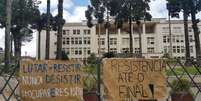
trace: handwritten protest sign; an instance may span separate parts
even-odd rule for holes
[[[139,99],[161,99],[165,97],[167,92],[166,87],[166,79],[164,74],[165,66],[165,62],[162,60],[141,59],[140,59],[105,59],[103,62],[103,75],[102,77],[105,89],[106,97],[107,101],[135,101]]]
[[[52,60],[48,61],[22,61],[20,64],[20,90],[22,101],[80,101],[84,98],[82,98],[83,94],[82,80],[83,76],[82,70],[82,66],[80,63],[73,61],[59,61]]]

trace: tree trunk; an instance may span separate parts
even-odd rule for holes
[[[189,64],[190,62],[190,48],[189,50],[190,47],[189,42],[189,38],[188,25],[188,12],[187,14],[186,9],[183,13],[184,19],[184,26],[185,40],[185,53],[186,61],[185,65],[191,65]]]
[[[132,29],[132,18],[130,16],[129,21],[129,28],[130,28],[129,32],[130,44],[130,54],[133,54],[133,42]]]
[[[15,64],[18,64],[20,62],[21,58],[21,43],[20,39],[14,36],[14,48],[15,52],[14,50],[15,58]]]
[[[199,34],[200,34],[197,24],[198,23],[196,17],[196,10],[194,6],[191,6],[191,14],[192,26],[194,33],[195,43],[196,53],[196,57],[199,61],[201,58],[201,54],[200,41]]]
[[[11,61],[10,56],[11,56],[10,53],[11,50],[10,47],[11,44],[9,43],[11,42],[10,39],[11,39],[10,35],[11,21],[12,6],[12,0],[6,0],[6,22],[5,37],[5,66],[6,68],[10,67],[10,59]]]
[[[63,24],[62,26],[63,14],[63,0],[59,0],[58,9],[58,21],[59,19],[58,23],[59,21],[58,25],[58,29],[57,44],[57,54],[56,58],[61,60],[62,58],[62,30]]]
[[[41,39],[40,41],[41,37],[41,31],[38,31],[38,60],[42,59],[40,58],[41,56],[40,51],[41,53],[40,49],[41,51]]]
[[[138,25],[138,29],[139,41],[139,58],[142,58],[142,40],[141,42],[142,38],[141,26],[141,22],[138,22],[137,25]]]
[[[110,40],[109,27],[109,10],[107,8],[107,24],[106,28],[107,32],[107,36],[108,48],[108,54],[110,54]]]
[[[45,56],[45,59],[48,60],[49,59],[49,55],[50,41],[50,0],[47,0],[47,20],[46,33],[46,47],[45,54],[46,52]]]

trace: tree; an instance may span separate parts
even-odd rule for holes
[[[31,41],[32,37],[32,31],[30,26],[32,26],[35,20],[39,15],[40,13],[38,9],[38,4],[37,6],[38,1],[36,0],[35,1],[29,0],[14,0],[13,2],[12,9],[12,13],[11,28],[11,32],[13,36],[14,40],[15,52],[15,60],[16,64],[19,63],[21,55],[21,50],[22,42],[27,42]],[[3,28],[4,26],[5,28],[5,19],[1,14],[1,18],[2,17],[0,22]],[[6,6],[3,7],[6,8]]]
[[[58,59],[62,59],[62,31],[63,23],[62,25],[63,17],[63,0],[59,0],[58,9],[58,27],[57,42],[57,54],[56,58]]]
[[[38,32],[38,51],[37,49],[38,53],[38,60],[40,60],[41,56],[40,52],[41,48],[41,39],[40,41],[41,37],[41,31],[47,28],[45,28],[47,24],[47,17],[48,15],[44,13],[39,16],[38,17],[35,22],[34,27],[33,25],[33,29],[36,29]],[[52,18],[52,17],[53,16],[49,17]]]
[[[100,54],[100,40],[101,28],[101,24],[105,23],[104,22],[104,14],[106,6],[104,3],[106,3],[102,0],[91,0],[91,5],[89,5],[87,11],[85,12],[85,16],[87,19],[87,23],[88,27],[91,27],[89,28],[93,27],[93,22],[92,24],[93,16],[97,19],[98,29],[98,54]],[[105,26],[107,31],[108,32],[109,30],[108,31],[109,25],[109,18],[108,21]],[[106,34],[108,34],[108,49],[109,47],[109,33]]]
[[[109,8],[110,8],[110,15],[114,17],[117,25],[117,27],[121,27],[123,26],[123,22],[129,22],[129,29],[130,45],[130,52],[132,55],[133,51],[133,38],[132,33],[133,35],[132,30],[132,22],[134,21],[139,24],[140,20],[144,20],[143,19],[147,20],[151,20],[151,16],[148,11],[150,10],[149,5],[150,0],[111,0]],[[139,34],[139,38],[141,38],[140,36]]]
[[[186,59],[186,64],[189,64],[190,60],[190,50],[189,39],[188,24],[188,19],[190,12],[190,5],[189,7],[190,0],[166,0],[168,1],[167,8],[169,12],[171,17],[174,17],[179,18],[179,14],[182,10],[183,12],[184,21],[183,19],[184,23],[184,27],[185,41],[185,45],[186,55],[185,53]]]
[[[11,0],[7,0],[6,3],[6,23],[5,28],[6,26],[5,33],[5,58],[4,56],[5,60],[5,67],[10,67],[11,55],[10,56],[11,48],[10,50],[11,46],[10,48],[11,43],[10,45],[11,41],[10,29],[11,27],[11,20],[12,6],[12,1]]]
[[[47,19],[46,32],[46,47],[45,51],[46,55],[45,53],[45,59],[49,59],[49,53],[50,49],[49,51],[50,45],[50,13],[51,15],[50,10],[50,0],[47,0]]]
[[[201,0],[189,0],[190,4],[189,2],[190,6],[190,12],[191,16],[192,26],[194,33],[195,42],[196,52],[196,58],[200,60],[198,61],[201,61],[201,55],[200,40],[200,36],[199,38],[200,31],[199,31],[197,23],[199,23],[199,19],[196,18],[196,14],[200,11],[201,11]]]
[[[63,49],[62,51],[62,60],[69,60],[68,53],[66,53]]]

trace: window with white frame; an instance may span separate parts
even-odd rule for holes
[[[155,52],[154,47],[148,47],[147,50],[148,53],[154,53]]]
[[[154,43],[154,37],[147,37],[147,44],[149,45],[153,45]]]
[[[77,37],[75,37],[75,43],[77,46],[79,42]]]
[[[97,42],[100,42],[100,45],[105,45],[105,38],[98,38],[99,41]]]
[[[137,53],[141,52],[140,51],[140,48],[134,48],[134,52]]]
[[[182,32],[182,28],[180,27],[173,27],[173,32],[176,33],[181,33]]]
[[[169,33],[169,27],[162,27],[162,33]]]
[[[71,48],[71,55],[74,55],[75,53],[75,49],[73,48]]]
[[[181,46],[181,53],[185,53],[185,47],[183,46]]]
[[[117,53],[117,48],[110,48],[110,52]]]
[[[79,35],[80,34],[80,30],[75,30],[74,28],[73,33],[75,35]]]
[[[189,42],[193,42],[194,38],[193,40],[193,35],[189,35]]]
[[[139,43],[139,37],[135,37],[134,40],[135,43]]]
[[[176,46],[173,46],[173,53],[176,53]]]
[[[71,44],[74,45],[75,43],[75,42],[74,38],[71,38]]]
[[[85,45],[89,45],[91,43],[90,38],[91,37],[84,37],[84,43]]]
[[[86,29],[84,31],[84,35],[90,35],[91,31],[92,30]]]
[[[193,46],[190,46],[190,53],[193,53],[194,51]]]
[[[110,45],[117,45],[117,38],[110,38]]]
[[[66,44],[69,45],[70,43],[70,38],[66,38]]]
[[[129,43],[129,38],[122,38],[122,45],[128,45]]]
[[[121,52],[124,53],[129,53],[129,48],[122,48]]]

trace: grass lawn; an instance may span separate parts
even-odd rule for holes
[[[197,72],[199,74],[196,68],[194,67],[185,67],[185,68],[188,72],[190,75],[195,75]],[[180,67],[176,67],[174,70],[177,75],[182,75],[182,74],[184,71],[184,69]],[[170,70],[172,69],[167,69],[166,72],[167,75],[170,76],[174,76],[174,73]],[[201,68],[198,69],[201,71]],[[185,74],[186,74],[186,73],[185,72]]]

